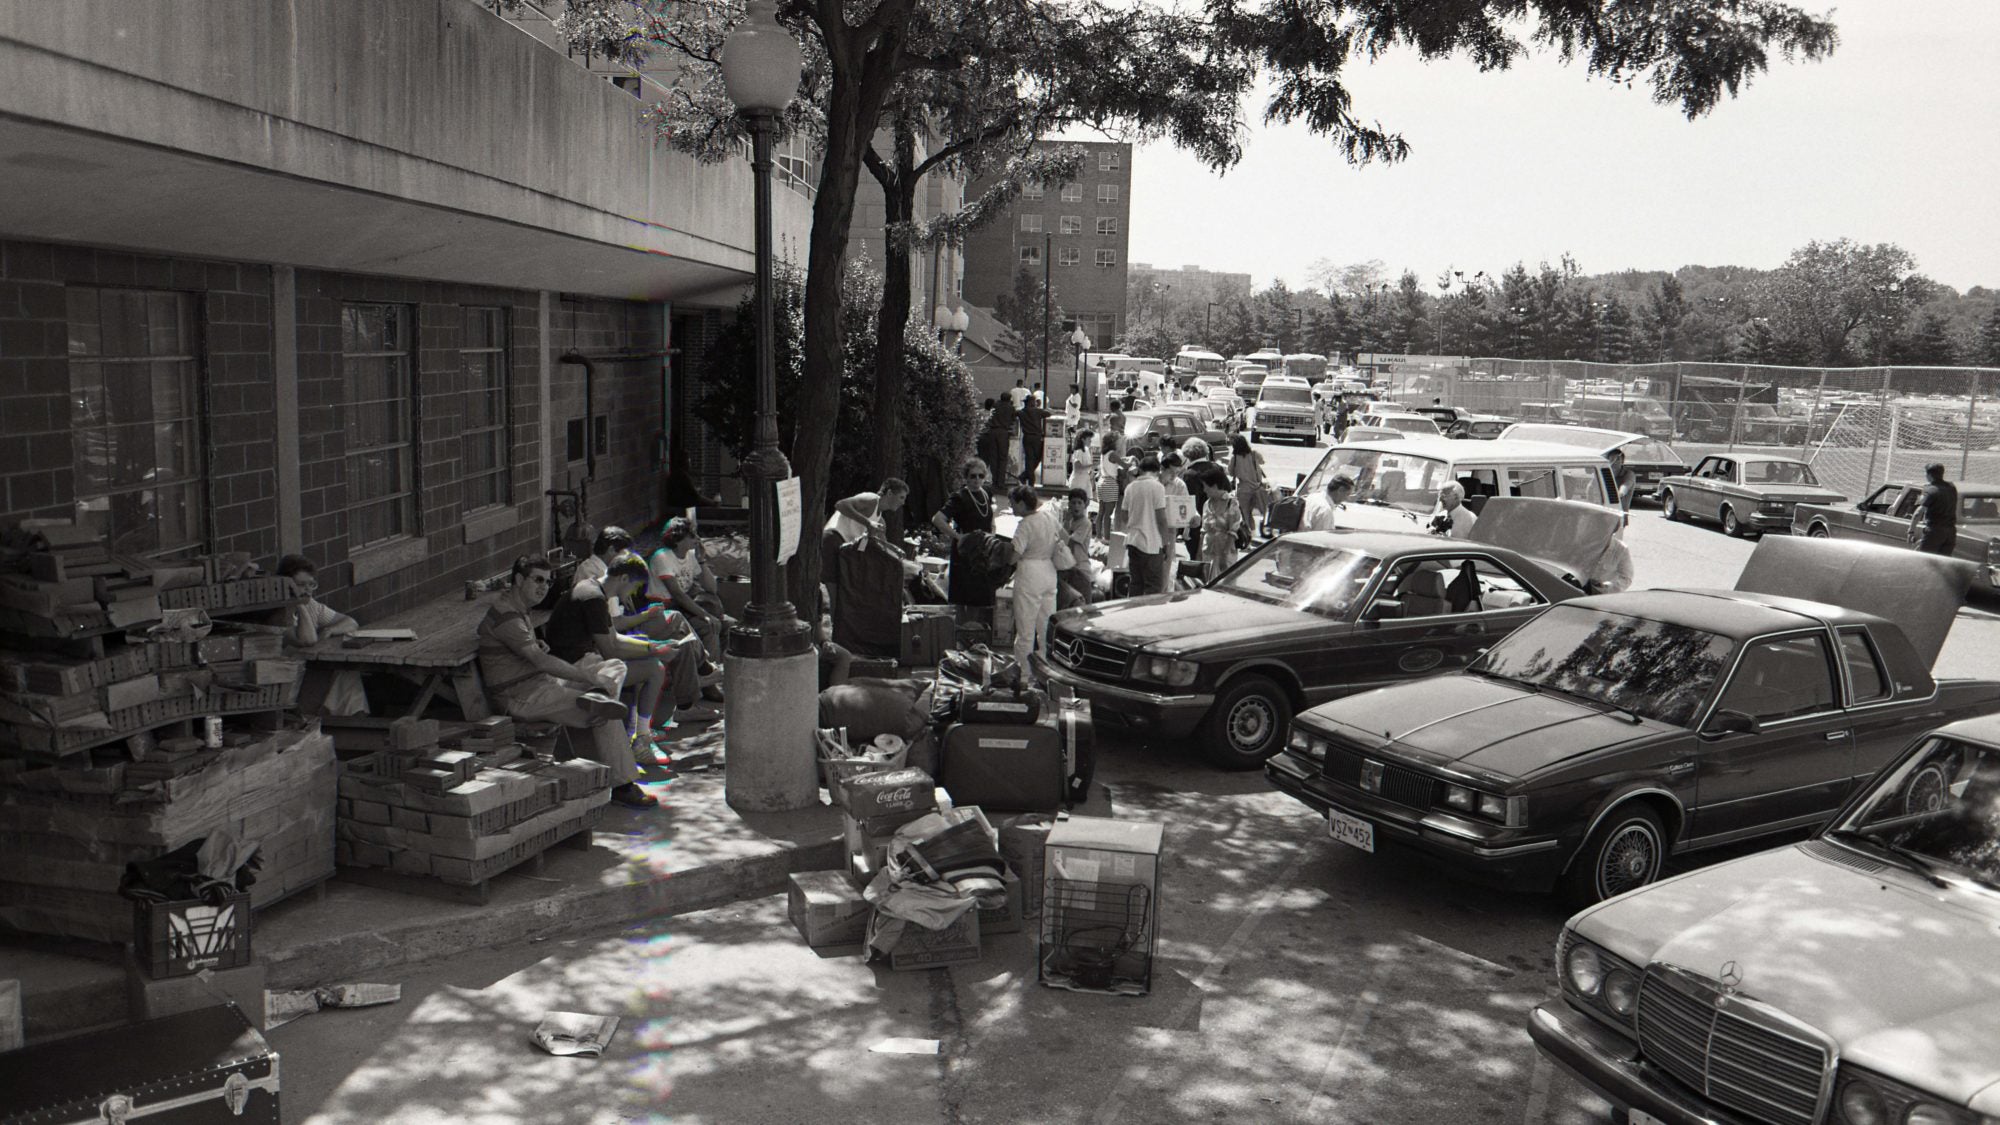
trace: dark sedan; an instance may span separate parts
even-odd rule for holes
[[[1669,855],[1819,825],[1924,727],[2000,709],[2000,681],[1934,679],[1928,671],[1972,574],[1963,562],[1858,544],[1761,543],[1743,581],[1833,599],[1824,602],[1743,590],[1642,590],[1577,599],[1554,607],[1495,645],[1468,670],[1335,701],[1297,716],[1285,750],[1265,767],[1274,786],[1326,816],[1333,839],[1372,852],[1382,843],[1406,846],[1478,879],[1526,889],[1561,887],[1577,900],[1595,901],[1654,881]],[[1882,606],[1884,617],[1842,607],[1859,601]]]
[[[1851,538],[1910,548],[1908,530],[1925,486],[1920,482],[1890,482],[1856,505],[1801,504],[1795,509],[1793,531],[1814,538]],[[1956,486],[1959,496],[1955,557],[1974,563],[1981,571],[1977,587],[1989,593],[2000,592],[2000,485],[1960,482]]]
[[[1091,700],[1097,718],[1170,740],[1196,736],[1204,756],[1222,768],[1253,768],[1279,750],[1294,711],[1348,693],[1468,664],[1485,648],[1552,604],[1582,593],[1556,567],[1503,546],[1413,533],[1352,531],[1291,533],[1262,546],[1206,589],[1130,599],[1063,611],[1051,620],[1045,673],[1054,686]]]

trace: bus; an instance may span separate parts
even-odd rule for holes
[[[1316,384],[1326,377],[1329,366],[1328,357],[1314,353],[1296,353],[1287,355],[1282,358],[1282,369],[1284,374],[1303,379],[1309,384]]]
[[[1205,375],[1222,376],[1227,361],[1220,354],[1192,347],[1184,347],[1173,358],[1172,371],[1177,382],[1183,387],[1191,385],[1196,377]]]

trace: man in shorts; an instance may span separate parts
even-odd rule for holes
[[[496,599],[478,628],[478,661],[487,692],[503,711],[516,719],[554,722],[587,735],[587,755],[610,769],[613,801],[631,808],[651,808],[659,803],[636,784],[638,773],[630,739],[623,726],[627,708],[618,700],[627,672],[622,660],[591,660],[588,667],[557,658],[534,633],[527,614],[546,597],[554,576],[549,562],[538,556],[521,556],[513,565],[511,586]]]

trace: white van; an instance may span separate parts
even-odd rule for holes
[[[1331,447],[1298,486],[1297,492],[1308,497],[1323,489],[1332,473],[1347,476],[1355,482],[1354,491],[1338,518],[1341,528],[1404,530],[1422,526],[1436,508],[1438,489],[1449,480],[1462,484],[1474,514],[1490,495],[1559,498],[1617,507],[1608,461],[1598,452],[1583,447],[1531,441],[1460,442],[1438,437],[1411,437],[1400,441],[1344,443]]]

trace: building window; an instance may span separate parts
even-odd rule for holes
[[[397,305],[352,304],[342,307],[343,379],[347,389],[344,422],[346,442],[345,477],[349,502],[346,510],[349,551],[416,532],[415,495],[414,390],[409,310]]]
[[[1119,198],[1119,186],[1115,184],[1102,184],[1097,186],[1097,202],[1102,203],[1117,203]]]
[[[461,350],[466,392],[462,438],[463,508],[468,511],[511,503],[510,413],[506,313],[501,308],[471,307],[465,309],[464,340]]]
[[[1040,264],[1042,260],[1042,246],[1027,245],[1019,248],[1019,261],[1023,264]]]
[[[1064,266],[1075,266],[1081,264],[1081,249],[1076,247],[1064,247],[1058,249],[1057,264]]]
[[[1021,214],[1020,219],[1020,229],[1024,232],[1038,233],[1042,231],[1042,214]]]
[[[1042,200],[1045,196],[1045,186],[1039,183],[1030,183],[1023,186],[1022,197],[1029,200]]]
[[[102,534],[117,554],[163,555],[198,549],[203,543],[197,363],[192,296],[174,292],[68,287],[67,292],[68,357],[76,521]]]
[[[1114,249],[1096,249],[1095,254],[1095,265],[1102,267],[1109,267],[1116,265],[1116,253]]]
[[[1114,314],[1104,313],[1080,313],[1075,315],[1079,325],[1093,341],[1110,341],[1116,338],[1116,319]]]
[[[1114,217],[1097,217],[1095,224],[1095,231],[1097,235],[1115,236],[1118,232],[1118,220]]]
[[[1116,151],[1100,151],[1098,158],[1098,167],[1100,171],[1117,171],[1120,166],[1120,154]]]
[[[1064,235],[1078,235],[1082,233],[1082,216],[1064,215],[1060,221],[1060,233]]]
[[[1065,202],[1080,202],[1083,198],[1083,192],[1082,185],[1073,183],[1063,185],[1061,192],[1061,200]]]

